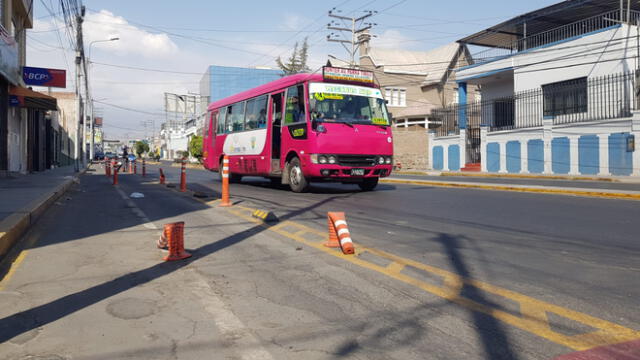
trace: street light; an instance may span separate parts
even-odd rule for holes
[[[93,100],[89,94],[88,79],[88,70],[87,72],[87,77],[86,81],[87,87],[87,97],[89,98],[90,114],[90,140],[89,161],[92,161],[94,157],[94,145],[95,147],[94,140],[95,136],[94,131],[94,121],[93,104]],[[100,42],[108,42],[120,40],[120,37],[115,36],[108,39],[100,40],[95,40],[90,42],[88,51],[89,65],[89,71],[91,67],[91,48],[93,44]],[[83,133],[83,144],[85,144],[84,141],[86,141],[86,137]],[[84,126],[84,130],[86,131],[86,126]]]

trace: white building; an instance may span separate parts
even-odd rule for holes
[[[432,168],[455,171],[473,168],[489,172],[589,175],[640,175],[640,153],[634,149],[634,136],[640,135],[640,117],[636,95],[636,72],[640,67],[637,50],[640,45],[640,36],[637,24],[640,19],[640,5],[632,1],[630,13],[616,0],[568,0],[557,4],[519,16],[467,37],[458,41],[469,46],[489,48],[473,55],[474,64],[456,69],[460,106],[442,114],[442,126],[433,133],[430,145]],[[468,101],[466,90],[472,86],[481,88],[481,102]]]

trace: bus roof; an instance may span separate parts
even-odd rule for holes
[[[323,75],[316,73],[303,73],[282,77],[282,78],[234,95],[225,98],[212,103],[208,107],[209,111],[242,101],[289,87],[306,81],[319,82],[323,82]]]

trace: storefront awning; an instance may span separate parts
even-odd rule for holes
[[[57,100],[53,97],[40,93],[24,87],[16,86],[11,86],[9,90],[10,100],[10,105],[24,108],[28,108],[44,110],[57,110]]]

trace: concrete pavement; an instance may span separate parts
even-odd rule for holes
[[[68,188],[77,180],[77,175],[72,165],[27,175],[14,175],[10,177],[0,178],[0,225],[0,260],[10,250],[13,245],[28,228],[33,225],[46,209],[56,200],[65,193]]]

